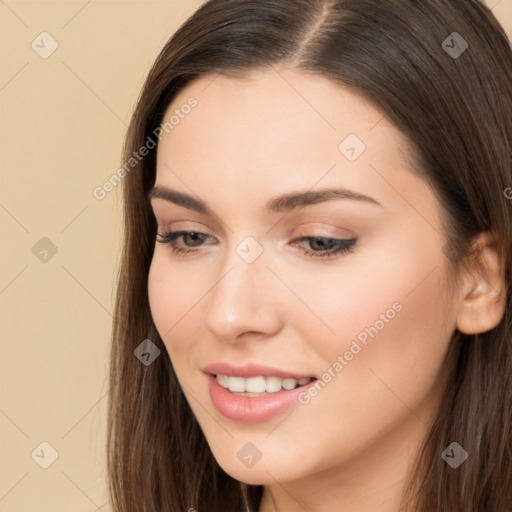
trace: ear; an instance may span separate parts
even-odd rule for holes
[[[464,334],[475,334],[489,331],[499,324],[504,314],[506,306],[506,285],[504,275],[503,263],[501,260],[500,253],[494,238],[489,232],[484,232],[477,235],[473,242],[473,249],[470,257],[471,265],[463,279],[461,291],[462,293],[460,306],[457,318],[457,329]]]

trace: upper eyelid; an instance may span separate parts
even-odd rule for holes
[[[207,212],[200,212],[188,209],[184,206],[169,202],[159,197],[156,197],[149,200],[150,207],[150,211],[152,212],[155,219],[160,225],[159,217],[167,215],[165,213],[157,214],[158,210],[161,208],[156,206],[160,204],[165,205],[162,211],[166,212],[168,207],[171,206],[184,209],[194,213],[200,218],[206,219],[206,221],[215,225],[215,229],[218,229],[222,234],[226,231],[224,230],[231,231],[229,227],[221,218],[214,214],[211,214]]]
[[[170,221],[168,222],[161,219],[155,215],[155,219],[157,223],[157,229],[160,230],[175,232],[180,231],[193,232],[197,232],[205,234],[209,236],[215,237],[215,235],[208,233],[209,229],[199,221]],[[338,235],[329,233],[316,235],[302,235],[305,236],[313,236],[316,238],[322,237],[329,238],[343,238],[355,235],[349,229],[330,225],[324,222],[305,222],[299,226],[300,229],[308,231],[315,230],[323,230],[328,231],[329,229],[333,229],[337,231],[345,231],[345,235],[342,234]],[[189,226],[174,228],[170,226],[179,222],[193,223],[196,222],[202,225],[202,227],[198,229]],[[221,235],[224,235],[224,231],[221,228]]]
[[[208,235],[209,236],[215,236],[208,233],[209,229],[205,225],[201,225],[201,227],[197,229],[188,225],[183,227],[170,227],[177,223],[185,222],[190,223],[193,221],[172,221],[168,222],[155,217],[157,224],[157,231],[174,232],[182,231],[189,232],[196,232]],[[200,224],[200,222],[196,222]]]

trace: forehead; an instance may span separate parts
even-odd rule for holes
[[[164,118],[168,118],[174,111],[184,105],[191,96],[198,100],[198,106],[193,111],[201,113],[201,122],[208,120],[221,129],[227,129],[229,124],[245,129],[291,128],[317,129],[327,133],[339,135],[345,130],[370,130],[378,124],[393,128],[386,121],[380,111],[360,95],[344,86],[323,76],[294,69],[269,67],[248,72],[247,78],[237,78],[220,74],[210,74],[197,78],[178,93],[169,106]],[[298,126],[294,124],[297,119],[303,122]],[[396,132],[396,137],[400,138],[401,134]]]
[[[280,157],[293,152],[298,156],[316,149],[336,154],[339,150],[339,145],[349,134],[354,134],[366,145],[380,145],[380,152],[407,157],[410,149],[405,139],[372,104],[355,92],[325,77],[295,69],[269,67],[248,72],[246,79],[213,73],[195,79],[177,94],[165,112],[163,123],[175,114],[172,129],[168,134],[164,134],[165,144],[185,148],[193,143],[198,154],[207,143],[223,150],[223,155],[255,157],[264,149],[267,155],[273,155],[277,163]],[[186,104],[192,97],[198,104],[191,110]]]

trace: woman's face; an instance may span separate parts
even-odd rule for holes
[[[149,297],[153,320],[167,349],[182,389],[220,466],[238,480],[260,485],[299,481],[355,478],[359,471],[369,476],[379,469],[400,479],[437,406],[446,369],[443,363],[450,338],[456,326],[457,302],[454,291],[447,288],[447,267],[439,206],[430,188],[412,172],[403,137],[367,101],[328,79],[293,70],[265,69],[246,79],[207,75],[187,86],[174,100],[163,119],[176,116],[158,146],[156,187],[176,194],[153,194],[151,201],[160,234],[185,231],[198,234],[174,236],[175,253],[170,243],[156,242],[149,277]],[[294,390],[292,377],[317,379]],[[241,385],[260,396],[237,396]],[[209,374],[221,374],[220,383]]]

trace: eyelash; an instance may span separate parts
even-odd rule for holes
[[[302,237],[296,240],[300,241],[309,240],[326,240],[335,244],[333,249],[321,251],[313,251],[306,249],[301,249],[303,253],[314,258],[328,259],[338,255],[348,254],[352,251],[357,240],[357,238],[351,239],[338,239],[326,237]],[[177,255],[184,255],[196,252],[196,250],[183,248],[176,245],[176,239],[180,237],[193,234],[198,235],[200,239],[210,238],[209,235],[194,231],[177,231],[175,232],[169,231],[162,234],[158,234],[163,240],[157,240],[157,242],[170,245],[173,253]]]

